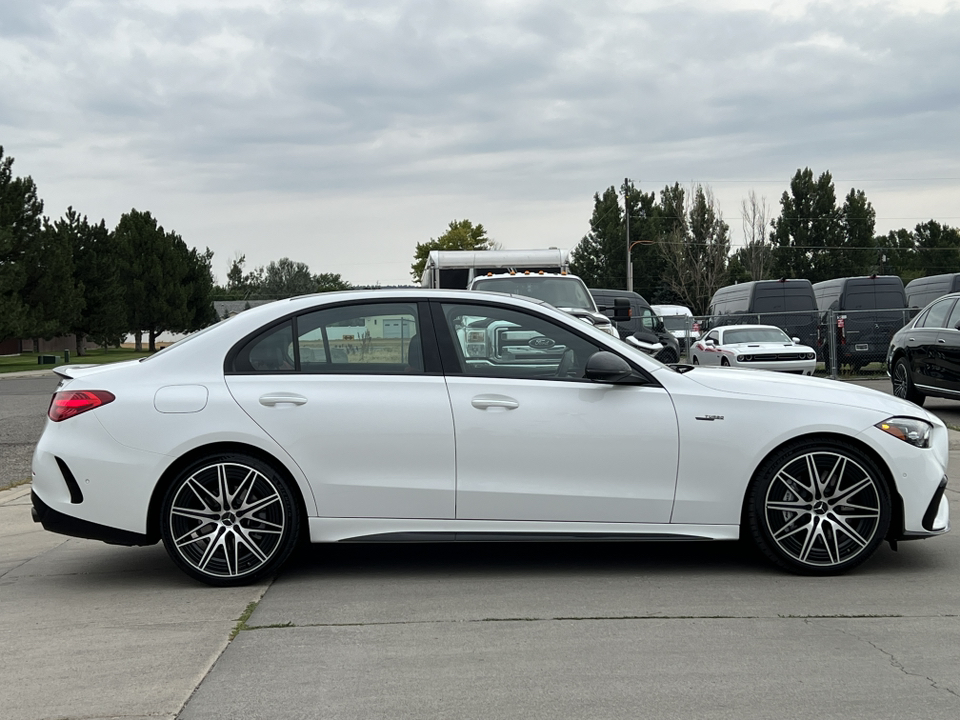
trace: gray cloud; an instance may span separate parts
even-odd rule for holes
[[[302,195],[457,194],[542,201],[588,196],[630,173],[653,180],[782,178],[784,188],[795,168],[808,165],[872,179],[960,175],[954,136],[960,102],[960,11],[954,3],[941,13],[901,12],[891,3],[810,3],[785,13],[733,8],[722,2],[641,4],[557,2],[367,2],[283,3],[50,2],[9,0],[0,5],[0,141],[17,160],[58,154],[74,179],[82,163],[90,177],[176,177],[184,190],[224,194],[254,192]]]

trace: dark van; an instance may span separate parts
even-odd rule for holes
[[[807,279],[782,279],[746,282],[720,288],[716,291],[709,306],[710,326],[737,324],[765,324],[780,327],[791,337],[799,339],[801,344],[816,347],[818,315],[812,284]]]
[[[638,293],[624,290],[608,289],[589,289],[600,311],[612,319],[616,298],[624,298],[630,301],[630,320],[614,323],[622,340],[640,330],[654,332],[664,347],[655,358],[667,364],[678,362],[680,354],[678,341],[665,327],[662,320],[653,310],[647,301]]]
[[[914,314],[943,295],[955,292],[960,292],[960,273],[950,273],[918,278],[908,283],[905,289],[906,305]]]
[[[872,362],[884,362],[892,336],[909,320],[903,284],[899,276],[871,276],[840,278],[821,282],[813,285],[818,308],[820,312],[820,348],[824,362],[830,364],[830,352],[828,339],[830,318],[828,311],[834,311],[833,322],[838,366],[850,365],[855,371]]]

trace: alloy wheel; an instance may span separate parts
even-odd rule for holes
[[[817,450],[795,455],[779,467],[768,481],[762,503],[762,518],[767,537],[775,553],[792,565],[815,569],[844,569],[866,559],[880,542],[889,520],[885,490],[874,469],[869,470],[850,453],[834,450]]]
[[[296,533],[296,517],[289,492],[283,480],[265,466],[253,459],[218,458],[216,462],[201,463],[180,476],[168,493],[163,512],[163,539],[168,551],[179,566],[198,579],[215,584],[236,584],[249,581],[275,568],[290,552]]]
[[[906,367],[904,363],[898,362],[895,366],[892,378],[892,387],[894,395],[905,400],[908,394],[909,380]]]

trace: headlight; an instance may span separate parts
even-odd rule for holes
[[[902,417],[894,417],[878,423],[876,427],[901,440],[920,448],[930,448],[930,436],[932,429],[932,424],[919,419]]]
[[[748,360],[750,356],[738,355],[736,359],[737,359],[738,362],[744,362]]]

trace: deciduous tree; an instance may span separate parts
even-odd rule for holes
[[[468,219],[451,221],[447,229],[443,234],[424,243],[418,243],[416,247],[414,261],[411,267],[411,274],[415,282],[420,282],[429,253],[433,250],[489,250],[497,248],[497,244],[489,238],[483,225],[479,223],[475,225]]]
[[[661,204],[663,216],[679,219],[662,239],[661,246],[666,263],[666,279],[673,291],[696,314],[704,314],[715,291],[727,283],[727,262],[730,248],[729,229],[710,189],[698,184],[694,187],[691,200],[686,201],[683,189],[676,185],[667,187],[661,195]]]

